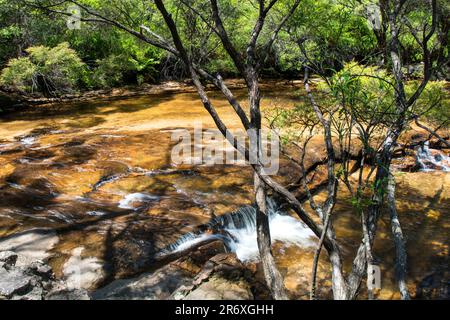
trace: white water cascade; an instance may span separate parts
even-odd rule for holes
[[[424,143],[424,145],[419,147],[416,154],[416,160],[418,165],[421,169],[421,171],[434,171],[438,170],[448,172],[450,172],[450,157],[442,152],[438,150],[432,149],[430,150],[428,141]]]
[[[239,260],[243,261],[253,261],[258,259],[259,253],[257,245],[256,226],[256,211],[254,206],[245,206],[232,213],[216,217],[209,222],[207,226],[210,230],[216,230],[213,234],[199,232],[186,234],[162,251],[167,253],[182,250],[190,247],[201,241],[211,238],[222,239],[229,250],[236,253]],[[279,241],[289,245],[296,245],[302,247],[309,247],[315,245],[314,235],[310,229],[302,222],[277,209],[273,201],[269,200],[268,204],[269,214],[269,222],[272,242]]]

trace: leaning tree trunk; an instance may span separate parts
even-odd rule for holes
[[[388,180],[387,197],[387,202],[390,215],[392,233],[394,240],[396,253],[395,264],[395,271],[398,284],[402,300],[409,300],[410,298],[408,290],[406,284],[407,262],[407,255],[405,247],[405,242],[402,229],[400,223],[397,212],[396,208],[395,199],[395,180],[391,173]]]
[[[276,266],[271,249],[271,241],[269,225],[269,220],[266,203],[266,193],[264,185],[256,172],[254,176],[256,200],[256,214],[257,236],[257,241],[266,284],[268,285],[274,299],[279,300],[288,300],[284,287],[283,279],[279,271]]]
[[[274,258],[271,249],[271,241],[269,223],[269,219],[266,202],[266,185],[255,171],[254,176],[254,183],[256,206],[257,241],[265,279],[266,283],[271,291],[273,298],[277,300],[284,300],[288,299],[285,291],[283,278],[276,266]],[[251,128],[253,129],[250,135],[250,141],[253,155],[256,159],[258,164],[262,158],[261,135],[260,134],[261,124],[260,101],[260,92],[256,72],[249,72],[248,81],[249,89],[250,115]]]

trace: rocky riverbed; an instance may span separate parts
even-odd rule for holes
[[[224,253],[222,243],[218,241],[201,247],[194,253],[187,257],[180,258],[151,272],[144,273],[135,278],[115,280],[99,290],[89,291],[64,280],[57,280],[51,267],[41,260],[37,260],[11,251],[0,251],[0,299],[24,300],[109,299],[143,299],[147,300],[170,299],[180,300],[205,299],[240,299],[247,300],[257,298],[269,298],[269,293],[262,280],[260,272],[256,264],[250,265],[244,265],[239,261],[234,253]],[[86,274],[80,274],[80,283]]]
[[[78,288],[94,299],[163,299],[202,296],[213,298],[229,297],[228,293],[238,296],[260,299],[267,297],[257,263],[253,261],[238,261],[216,244],[200,248],[186,256],[166,263],[152,263],[156,254],[185,235],[219,217],[253,203],[252,172],[248,166],[178,166],[171,162],[172,133],[202,121],[205,128],[215,128],[214,124],[194,93],[165,93],[127,98],[100,100],[71,104],[54,103],[7,114],[0,121],[0,251],[13,251],[17,256],[16,262],[4,269],[23,268],[15,274],[36,279],[31,266],[34,261],[39,260],[51,267],[54,277],[49,284],[56,283],[69,293]],[[422,145],[419,159],[415,157],[421,142],[430,135],[414,127],[402,137],[401,144],[414,142],[415,148],[401,148],[393,164],[398,185],[397,200],[399,215],[406,234],[409,264],[408,287],[414,298],[440,298],[448,296],[448,236],[450,201],[450,174],[444,170],[448,165],[448,154],[431,140],[429,146]],[[298,241],[286,241],[292,234],[301,235],[298,219],[291,215],[288,220],[280,219],[271,231],[281,230],[274,238],[273,252],[291,299],[307,299],[314,248],[308,235]],[[335,208],[336,229],[345,260],[350,262],[361,239],[359,218],[351,202],[351,195],[342,193]],[[383,288],[377,295],[377,299],[399,299],[398,291],[393,270],[395,251],[392,244],[389,221],[385,214],[381,219],[374,252],[379,260],[383,275]],[[274,87],[264,91],[263,110],[279,105],[292,107],[300,103],[295,86]],[[328,258],[322,254],[319,263],[319,299],[330,298],[330,276]],[[234,130],[239,129],[239,122],[220,95],[212,92],[211,97],[223,119]],[[317,135],[307,156],[308,163],[324,158],[323,138]],[[298,178],[298,168],[281,165],[280,178],[285,178],[287,183]],[[242,230],[237,233],[244,248],[254,248],[252,234]],[[22,294],[14,293],[2,296],[10,299],[28,295],[33,286],[29,280]],[[229,278],[218,270],[230,265],[236,270]],[[238,98],[245,102],[246,90],[235,90]],[[49,285],[37,298],[46,298],[53,285]]]

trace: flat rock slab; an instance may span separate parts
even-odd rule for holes
[[[31,283],[32,277],[25,274],[20,270],[16,269],[9,271],[0,267],[0,296],[4,296],[9,297],[15,294],[19,294],[27,290]]]
[[[171,265],[167,265],[151,273],[144,274],[136,278],[130,279],[117,280],[93,293],[92,297],[95,299],[101,299],[154,300],[167,299],[176,288],[189,283],[192,279],[184,272]]]
[[[50,256],[49,252],[59,240],[59,239],[55,232],[47,229],[32,229],[12,235],[5,238],[0,241],[0,251],[13,251],[18,254],[16,265],[21,266],[29,265],[32,261],[40,260],[44,260]]]
[[[248,285],[245,281],[235,281],[229,280],[219,277],[213,276],[208,282],[204,282],[198,287],[194,290],[189,293],[184,299],[187,300],[249,300],[253,299],[253,296]]]

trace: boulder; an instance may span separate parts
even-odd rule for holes
[[[29,288],[31,284],[32,277],[28,275],[22,270],[17,268],[15,269],[8,270],[4,268],[0,268],[0,296],[5,296],[3,297],[9,298],[13,296],[14,294],[18,294],[26,292]]]
[[[223,252],[223,243],[219,240],[214,242],[201,246],[195,250],[186,255],[166,264],[152,272],[146,272],[137,277],[129,279],[121,279],[115,280],[104,287],[99,289],[92,294],[93,299],[144,299],[148,300],[169,299],[173,299],[173,293],[177,291],[183,298],[189,291],[196,286],[192,284],[194,279],[200,284],[202,277],[208,278],[209,274],[204,265],[207,263],[213,270],[216,264],[208,260],[219,253]],[[186,288],[185,292],[182,288]]]
[[[54,289],[46,294],[44,298],[46,300],[90,300],[90,297],[88,293],[85,289],[71,289],[65,288],[61,286],[60,288]]]
[[[41,261],[37,260],[26,263],[30,258],[21,255],[11,251],[0,252],[0,300],[8,299],[13,300],[29,300],[56,299],[60,300],[69,299],[89,299],[88,291],[79,289],[71,290],[68,288],[68,284],[63,281],[55,280],[52,268],[48,265]],[[21,261],[21,263],[16,263],[16,261]]]

